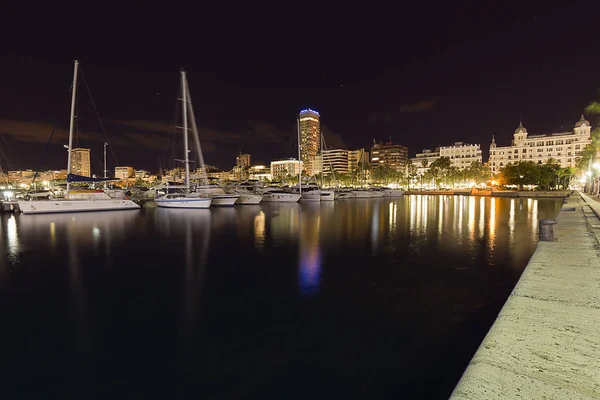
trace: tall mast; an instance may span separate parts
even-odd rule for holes
[[[70,183],[68,178],[71,171],[71,167],[72,161],[71,154],[73,138],[74,124],[75,109],[76,97],[77,86],[78,66],[78,62],[76,59],[74,62],[74,71],[72,89],[72,98],[70,116],[69,137],[68,152],[67,175],[67,188],[66,192],[68,193],[70,189]]]
[[[321,133],[320,138],[321,150],[320,148],[321,156],[321,188],[323,188],[324,173],[323,168],[323,160],[324,156],[323,149],[323,141],[324,139],[322,134]]]
[[[186,192],[189,193],[190,186],[189,179],[189,160],[188,137],[188,124],[187,111],[188,107],[187,96],[186,73],[182,69],[181,74],[181,82],[182,100],[183,104],[182,109],[183,126],[184,134],[184,151],[185,173],[185,182]]]
[[[104,160],[104,178],[107,178],[107,159],[106,157],[107,153],[106,151],[108,143],[106,142],[104,142],[103,154]],[[107,183],[105,180],[104,185],[105,190],[107,187]]]
[[[299,172],[298,176],[299,182],[299,191],[300,195],[302,193],[301,176],[302,172],[301,155],[301,151],[300,142],[301,144],[300,135],[300,120],[298,116],[297,121],[297,125],[298,145],[298,152]]]

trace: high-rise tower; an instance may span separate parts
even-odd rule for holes
[[[320,115],[317,111],[310,109],[305,109],[299,112],[300,136],[300,156],[303,164],[308,175],[313,175],[313,161],[316,157],[320,149],[320,139],[321,135],[320,126]]]
[[[90,148],[73,148],[71,151],[71,170],[69,172],[74,174],[89,177],[91,177],[90,158]]]

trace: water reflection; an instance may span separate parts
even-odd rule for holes
[[[554,217],[560,208],[561,201],[449,196],[409,196],[397,199],[375,199],[318,204],[267,204],[223,210],[181,210],[147,209],[141,211],[72,215],[1,216],[0,253],[6,267],[10,255],[18,261],[17,275],[5,274],[0,293],[11,311],[2,313],[3,331],[14,330],[4,341],[15,348],[5,359],[25,363],[18,373],[8,369],[5,381],[22,376],[47,376],[47,365],[74,364],[56,372],[70,384],[81,363],[68,363],[82,352],[99,366],[88,375],[108,385],[134,371],[144,381],[142,386],[172,378],[173,385],[191,381],[210,398],[237,398],[261,392],[284,393],[297,383],[297,375],[281,376],[281,366],[315,366],[299,370],[318,382],[305,390],[315,394],[322,370],[338,371],[339,381],[328,383],[345,398],[360,393],[366,398],[391,397],[374,390],[399,384],[389,373],[390,369],[415,376],[439,375],[446,376],[451,361],[466,348],[448,348],[448,334],[470,335],[474,320],[480,320],[482,308],[498,311],[535,247],[537,219]],[[370,388],[355,388],[353,378],[366,364],[383,384]],[[441,355],[422,366],[419,361],[427,351]],[[39,360],[28,357],[51,346]],[[359,357],[346,357],[353,348],[361,348]],[[399,390],[409,389],[413,379],[406,379]],[[402,340],[381,340],[382,333]],[[416,394],[406,397],[431,398]]]
[[[18,263],[19,259],[19,241],[17,224],[15,216],[11,215],[8,220],[6,227],[7,236],[8,257],[8,261],[11,267],[15,267]]]
[[[300,293],[304,295],[308,295],[316,293],[319,289],[321,274],[321,255],[320,242],[321,214],[320,204],[316,203],[304,204],[300,221],[299,251],[298,274],[298,282]]]
[[[257,249],[261,250],[264,248],[266,235],[265,220],[265,213],[261,210],[254,218],[253,224],[254,228],[253,230],[254,236],[254,245]]]

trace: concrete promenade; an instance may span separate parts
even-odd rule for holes
[[[564,206],[557,218],[559,223],[554,226],[555,242],[540,242],[520,279],[451,395],[452,399],[600,399],[600,246],[596,235],[600,235],[600,202],[583,195],[574,194]]]

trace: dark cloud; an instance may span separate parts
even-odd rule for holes
[[[48,141],[54,127],[51,123],[45,122],[22,121],[10,119],[0,119],[0,132],[9,136],[15,140],[31,143],[44,143]],[[53,137],[53,141],[63,141],[66,143],[68,140],[68,131],[57,127]]]
[[[417,113],[432,110],[435,104],[435,100],[431,99],[430,100],[426,100],[415,103],[408,104],[404,104],[400,106],[400,113]]]

